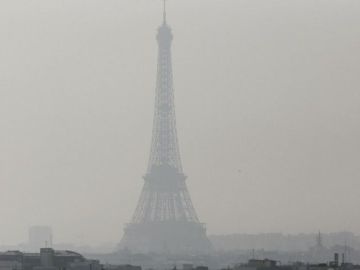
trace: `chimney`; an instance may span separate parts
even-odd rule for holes
[[[338,267],[339,265],[339,254],[338,253],[334,253],[334,258],[335,266]]]

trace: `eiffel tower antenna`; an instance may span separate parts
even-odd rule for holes
[[[168,0],[163,0],[163,23],[166,24],[166,1]]]

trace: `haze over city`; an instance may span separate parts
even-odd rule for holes
[[[279,232],[286,233],[351,231],[360,235],[360,218],[356,210],[359,204],[360,116],[359,68],[360,20],[360,2],[355,0],[297,0],[291,1],[257,0],[169,0],[166,15],[175,37],[172,47],[177,124],[181,156],[188,187],[200,220],[207,224],[208,234]],[[32,225],[49,225],[53,227],[56,241],[95,245],[107,242],[118,243],[122,237],[124,225],[130,221],[140,194],[149,156],[153,118],[157,52],[155,35],[162,18],[161,2],[156,0],[59,0],[3,0],[0,4],[0,150],[0,244],[16,244],[26,240],[27,228]]]

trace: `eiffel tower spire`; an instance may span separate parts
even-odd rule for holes
[[[119,247],[142,252],[146,251],[161,252],[166,245],[166,252],[205,252],[210,249],[210,243],[206,236],[205,227],[200,223],[194,208],[185,182],[186,178],[183,172],[179,149],[176,125],[171,49],[173,37],[171,29],[166,21],[166,4],[164,0],[163,24],[158,29],[157,35],[158,49],[157,78],[156,82],[154,115],[151,148],[147,171],[144,177],[144,185],[134,214],[130,224],[126,227],[124,236]]]
[[[163,0],[163,23],[166,24],[166,0]]]

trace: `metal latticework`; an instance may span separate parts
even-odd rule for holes
[[[124,236],[119,247],[135,250],[159,251],[164,245],[169,250],[185,250],[190,251],[203,250],[209,250],[210,244],[206,236],[206,231],[203,225],[199,221],[193,206],[185,181],[186,177],[183,172],[179,151],[176,124],[171,54],[171,45],[173,37],[170,28],[166,22],[165,12],[164,21],[158,30],[157,39],[159,48],[158,53],[157,79],[152,141],[147,173],[144,177],[145,183],[132,220],[125,230]]]
[[[157,37],[159,48],[158,55],[157,78],[154,119],[153,128],[153,133],[150,157],[148,167],[148,173],[150,173],[154,167],[166,164],[174,168],[179,172],[182,172],[182,168],[179,151],[176,128],[176,121],[174,103],[174,95],[172,69],[171,54],[171,47],[172,35],[171,30],[165,22],[159,29]]]
[[[159,46],[155,106],[152,141],[149,161],[147,173],[144,178],[145,182],[144,187],[131,223],[157,222],[169,220],[173,221],[178,220],[195,222],[199,222],[190,198],[185,182],[185,178],[182,169],[177,136],[174,97],[171,55],[171,49],[172,35],[171,30],[164,20],[163,25],[159,28],[157,38]]]

